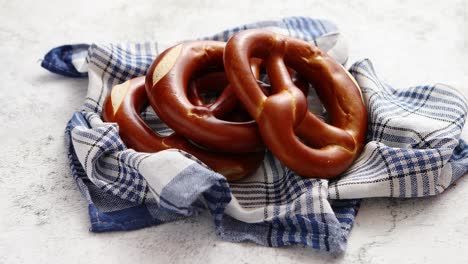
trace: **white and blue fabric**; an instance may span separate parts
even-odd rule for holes
[[[363,153],[342,177],[334,181],[303,178],[281,164],[271,153],[267,153],[262,165],[254,175],[238,182],[228,183],[223,176],[212,171],[191,155],[175,149],[154,153],[140,153],[128,148],[118,135],[118,124],[103,122],[100,116],[104,99],[113,86],[134,77],[144,75],[155,57],[168,46],[159,42],[127,44],[85,44],[61,46],[50,51],[43,60],[42,66],[53,72],[67,76],[89,78],[88,93],[81,110],[74,114],[66,128],[68,154],[72,175],[88,203],[92,232],[138,229],[195,215],[202,210],[208,210],[213,217],[217,232],[222,239],[235,242],[248,241],[271,247],[299,244],[330,252],[343,252],[358,209],[361,197],[424,197],[441,193],[468,170],[468,147],[460,137],[467,113],[467,103],[461,94],[453,88],[438,84],[396,89],[380,80],[369,60],[357,61],[349,68],[362,90],[369,117],[368,136]],[[235,32],[250,28],[264,28],[305,40],[321,48],[343,65],[347,59],[346,45],[336,26],[328,21],[302,17],[291,17],[276,21],[265,21],[234,28],[204,39],[227,41]],[[148,108],[141,116],[156,132],[166,135],[172,131]],[[315,104],[317,99],[311,93],[308,99]],[[320,113],[322,107],[315,107],[314,111]]]

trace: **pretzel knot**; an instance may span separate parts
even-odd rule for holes
[[[214,151],[236,153],[245,153],[263,151],[264,146],[254,120],[229,120],[229,115],[238,104],[238,100],[235,95],[233,90],[224,76],[223,56],[225,43],[213,41],[194,41],[179,44],[166,50],[154,61],[148,72],[146,80],[146,88],[150,103],[157,114],[166,124],[179,134],[189,139],[196,144]],[[200,94],[203,90],[208,91],[223,90],[215,102],[205,102]],[[199,79],[198,85],[190,81],[202,76],[209,80]],[[258,67],[253,66],[258,76]]]
[[[310,177],[331,178],[337,176],[348,168],[360,152],[364,143],[367,124],[367,114],[359,88],[352,76],[339,64],[319,49],[303,41],[264,30],[247,30],[236,34],[227,43],[224,54],[224,64],[226,74],[234,91],[246,109],[257,122],[261,136],[265,144],[281,162],[301,176]],[[288,68],[292,69],[311,84],[329,114],[330,124],[324,122],[309,111],[305,94],[296,86],[291,79]],[[250,61],[253,57],[263,59],[271,87],[271,95],[266,95],[259,86],[250,68]]]
[[[257,169],[263,159],[264,152],[256,152],[244,154],[237,154],[227,153],[219,154],[194,145],[184,137],[176,133],[164,137],[155,132],[141,119],[140,114],[142,110],[146,108],[148,104],[148,100],[145,88],[145,77],[137,77],[114,87],[106,99],[103,110],[103,117],[106,122],[116,122],[119,126],[119,134],[128,147],[141,152],[156,152],[168,149],[179,149],[191,154],[199,159],[212,169],[226,176],[228,181],[232,181],[237,180],[248,175]]]

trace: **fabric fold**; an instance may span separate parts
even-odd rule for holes
[[[465,123],[467,112],[467,105],[466,100],[458,90],[442,84],[422,85],[400,89],[396,89],[384,82],[378,77],[370,60],[356,61],[350,71],[361,87],[368,110],[369,120],[368,137],[366,146],[358,159],[339,179],[330,185],[330,198],[337,199],[365,198],[370,197],[422,197],[436,195],[442,192],[452,183],[468,171],[466,145],[460,136]]]

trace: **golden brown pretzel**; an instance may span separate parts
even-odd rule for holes
[[[263,152],[250,153],[241,155],[224,153],[222,154],[208,151],[195,146],[183,137],[174,133],[172,135],[165,137],[160,136],[144,123],[139,114],[148,105],[146,93],[144,86],[145,82],[144,77],[139,77],[116,86],[112,90],[105,102],[103,112],[103,117],[105,121],[118,123],[120,136],[127,146],[141,152],[156,152],[173,148],[182,150],[195,156],[211,168],[227,177],[228,181],[236,180],[246,176],[257,169],[263,159]]]
[[[150,103],[157,114],[166,124],[179,134],[200,145],[216,151],[225,152],[241,153],[261,151],[264,147],[256,125],[255,121],[236,122],[220,119],[221,106],[227,106],[221,101],[233,98],[234,94],[229,84],[217,100],[210,105],[204,105],[199,102],[192,103],[188,95],[190,81],[210,71],[218,71],[223,69],[223,55],[225,43],[213,41],[194,41],[176,45],[166,50],[154,61],[147,74],[146,81],[146,88]]]
[[[224,62],[226,74],[237,95],[250,115],[256,120],[264,142],[277,158],[294,171],[303,176],[310,177],[331,178],[337,176],[349,167],[361,150],[365,139],[367,123],[367,114],[358,85],[347,71],[330,57],[317,48],[303,41],[264,30],[247,30],[234,35],[227,43],[224,55]],[[311,83],[329,114],[331,126],[308,111],[306,97],[293,83],[287,68],[291,68]],[[252,57],[263,59],[272,88],[273,95],[266,96],[259,87],[250,70],[249,61]]]

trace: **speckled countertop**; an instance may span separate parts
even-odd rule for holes
[[[439,197],[406,200],[372,199],[364,200],[349,240],[348,250],[342,256],[332,256],[304,247],[268,248],[248,243],[235,244],[222,241],[216,236],[211,218],[206,214],[193,218],[137,231],[100,234],[90,233],[86,205],[70,176],[64,145],[63,130],[72,113],[78,109],[86,93],[87,81],[83,79],[69,79],[51,74],[40,68],[40,59],[51,48],[61,44],[78,43],[155,40],[169,42],[202,36],[239,24],[294,15],[300,15],[327,18],[336,22],[349,40],[351,61],[366,57],[371,58],[379,74],[396,87],[426,83],[441,82],[455,86],[468,95],[468,2],[464,0],[426,1],[355,1],[348,3],[341,1],[247,1],[196,1],[192,0],[160,1],[31,1],[12,1],[0,0],[0,53],[2,86],[0,96],[0,146],[0,263],[256,263],[468,263],[468,177],[463,178]],[[468,139],[468,132],[465,128],[464,137]]]

